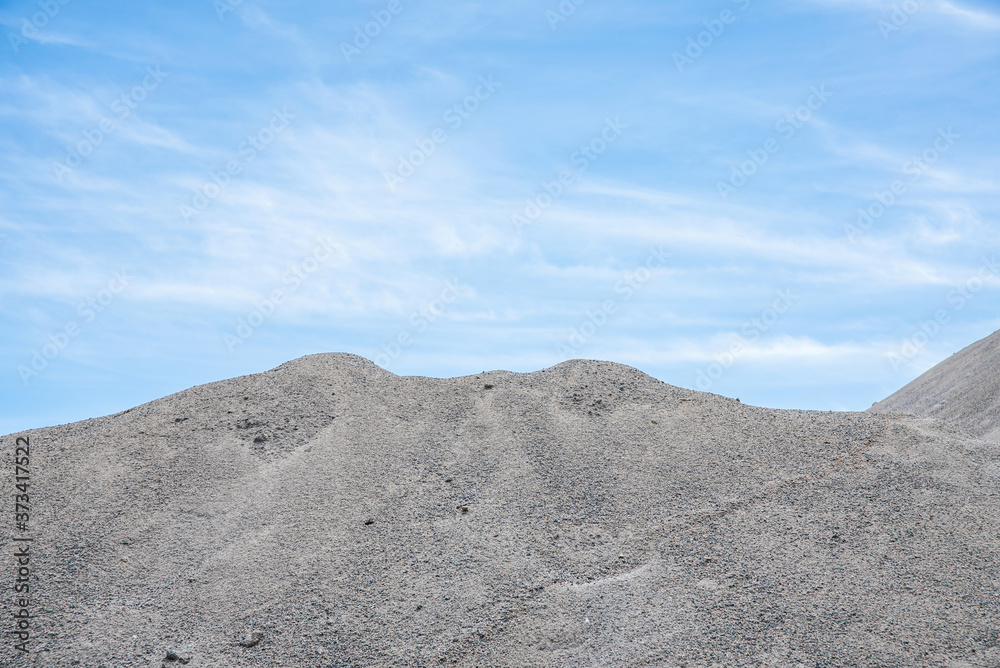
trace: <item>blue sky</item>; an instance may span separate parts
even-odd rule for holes
[[[492,369],[537,370],[575,356],[627,363],[671,384],[725,394],[757,405],[834,410],[863,410],[957,350],[1000,328],[997,306],[1000,179],[1000,5],[982,2],[845,0],[675,2],[449,2],[397,0],[331,3],[207,0],[133,4],[46,0],[0,2],[0,296],[0,433],[104,415],[201,383],[265,370],[305,354],[338,351],[360,354],[401,375],[455,376]]]

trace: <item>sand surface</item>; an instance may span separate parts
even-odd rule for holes
[[[32,443],[37,629],[31,654],[2,665],[59,667],[426,666],[1000,666],[1000,444],[928,416],[771,410],[667,385],[625,365],[577,360],[525,375],[500,371],[449,379],[396,376],[357,356],[326,353],[298,359],[268,372],[193,388],[115,415],[26,433]]]

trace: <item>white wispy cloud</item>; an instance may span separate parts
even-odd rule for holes
[[[842,363],[856,364],[863,360],[881,360],[887,347],[884,342],[865,345],[854,342],[824,343],[807,336],[778,335],[755,341],[741,340],[742,347],[732,363],[764,363],[775,366],[800,363],[812,365],[830,365]],[[707,340],[695,340],[684,338],[677,338],[654,347],[641,340],[629,339],[629,345],[615,346],[615,349],[629,350],[626,356],[633,364],[646,365],[658,365],[683,363],[704,364],[716,362],[730,350],[735,334],[715,334]],[[609,348],[606,344],[593,346],[583,352],[599,355],[602,347]]]
[[[966,27],[977,30],[1000,30],[1000,15],[985,8],[967,5],[947,0],[922,0],[919,11],[938,14],[952,19]],[[803,0],[807,4],[843,8],[862,8],[869,11],[892,12],[899,3],[895,3],[888,0]]]
[[[1000,30],[1000,14],[980,8],[973,8],[945,0],[939,0],[932,4],[939,12],[958,19],[971,28],[983,30]]]

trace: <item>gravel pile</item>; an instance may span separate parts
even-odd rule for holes
[[[954,354],[884,400],[874,405],[869,411],[878,413],[899,412],[935,418],[978,437],[1000,441],[1000,330]]]
[[[36,635],[31,654],[2,665],[117,667],[548,666],[1000,666],[1000,446],[922,416],[770,410],[667,385],[624,365],[577,360],[525,375],[501,371],[450,379],[396,376],[357,356],[326,354],[306,357],[261,374],[196,387],[115,415],[26,433],[32,445]]]

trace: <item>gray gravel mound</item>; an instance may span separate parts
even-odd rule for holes
[[[108,417],[27,432],[32,448],[36,635],[31,654],[2,665],[116,667],[371,666],[1000,666],[1000,444],[970,438],[940,422],[901,415],[770,410],[667,385],[624,365],[578,360],[528,374],[497,371],[453,379],[396,376],[357,356],[325,353],[296,360],[265,373],[201,386]]]
[[[1000,441],[1000,330],[956,353],[931,369],[889,397],[873,406],[869,411],[878,413],[899,412],[935,418],[982,438]]]

